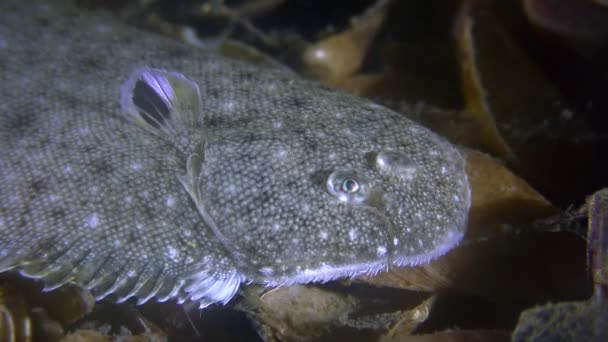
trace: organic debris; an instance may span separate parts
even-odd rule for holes
[[[588,198],[586,204],[578,211],[586,211],[588,219],[588,233],[587,237],[588,251],[588,266],[594,285],[594,292],[590,299],[583,301],[549,303],[522,311],[517,327],[513,333],[513,341],[604,341],[608,340],[608,301],[605,296],[608,289],[608,189],[604,189],[595,193]]]

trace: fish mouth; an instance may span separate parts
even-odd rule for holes
[[[392,264],[395,247],[394,241],[396,235],[394,223],[387,208],[387,198],[386,193],[380,184],[371,177],[368,170],[352,168],[336,168],[326,176],[326,192],[345,205],[349,206],[354,209],[363,208],[371,212],[383,222],[382,227],[386,247],[384,252],[381,256],[386,256],[388,265]],[[382,154],[378,152],[372,160],[377,160]]]

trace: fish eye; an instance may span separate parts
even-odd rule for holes
[[[356,170],[344,169],[339,169],[330,174],[327,180],[327,189],[329,193],[336,197],[340,201],[353,204],[362,204],[368,197],[371,186],[369,181],[366,177]]]
[[[383,174],[398,178],[404,180],[411,180],[415,177],[417,170],[415,163],[403,153],[398,151],[381,151],[376,155],[375,162],[376,168]]]
[[[350,193],[353,193],[358,191],[360,187],[359,188],[359,183],[354,179],[350,178],[343,181],[342,187],[343,191]]]

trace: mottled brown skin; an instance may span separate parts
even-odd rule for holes
[[[461,156],[447,141],[395,112],[362,99],[325,88],[283,70],[264,69],[122,26],[106,17],[79,12],[59,0],[41,4],[8,0],[0,2],[0,256],[0,271],[17,269],[24,275],[43,279],[49,289],[69,282],[91,289],[98,299],[113,293],[120,302],[135,295],[141,304],[153,296],[160,300],[198,301],[201,307],[217,302],[228,302],[242,282],[252,281],[273,286],[376,273],[392,265],[414,265],[428,262],[458,244],[464,232],[470,201],[470,191]]]

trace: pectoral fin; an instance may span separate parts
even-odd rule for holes
[[[145,129],[168,140],[182,150],[189,150],[195,146],[200,146],[205,138],[205,130],[200,91],[198,85],[179,73],[144,67],[135,70],[121,88],[121,110],[128,120],[136,123]]]

